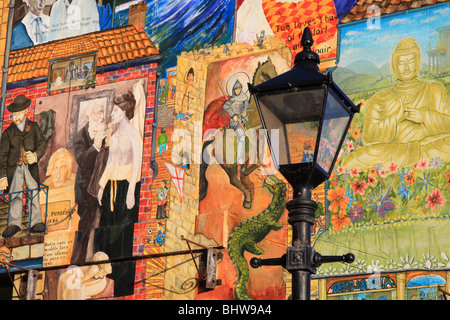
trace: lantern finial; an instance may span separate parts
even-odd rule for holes
[[[320,64],[320,60],[319,55],[315,52],[311,50],[311,48],[314,43],[311,31],[309,27],[306,27],[303,32],[302,38],[301,41],[301,45],[303,46],[303,50],[296,55],[294,60],[294,64],[297,65],[298,63],[302,63],[302,65],[304,61],[310,61],[314,62],[315,66],[311,63],[309,62],[305,64],[311,64],[310,69],[311,67],[318,70],[318,65]]]

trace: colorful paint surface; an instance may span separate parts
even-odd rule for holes
[[[423,2],[385,7],[381,1],[280,0],[172,1],[73,0],[69,1],[15,0],[14,11],[4,3],[0,27],[1,63],[9,62],[3,69],[2,99],[4,103],[0,156],[0,275],[9,299],[25,299],[26,285],[20,273],[33,269],[41,270],[34,297],[47,300],[125,299],[132,300],[286,300],[291,294],[291,275],[280,266],[250,268],[250,258],[277,258],[284,254],[292,238],[285,205],[292,197],[292,187],[273,169],[259,115],[248,89],[290,69],[302,47],[300,40],[305,26],[311,29],[322,72],[332,72],[333,79],[361,110],[351,124],[330,180],[313,190],[313,199],[319,203],[311,231],[314,248],[323,255],[340,255],[352,251],[357,258],[353,264],[334,263],[322,265],[313,277],[311,291],[313,299],[348,300],[409,299],[442,299],[450,290],[449,211],[450,188],[449,145],[449,2],[431,4]],[[319,163],[325,171],[330,169],[332,154],[348,120],[334,115],[320,130],[330,138],[320,141]],[[298,161],[310,161],[317,124],[313,123],[288,128],[299,138],[292,147]],[[8,277],[11,271],[15,272],[14,285]]]

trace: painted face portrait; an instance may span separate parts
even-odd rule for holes
[[[116,120],[112,120],[113,123],[118,123],[122,119],[122,115],[128,119],[129,120],[131,120],[134,116],[135,107],[136,103],[135,97],[131,91],[127,91],[116,97],[114,99],[114,106],[115,104],[113,111],[111,115],[113,118],[116,117]],[[120,110],[115,110],[116,108]]]
[[[31,12],[35,14],[38,13],[44,9],[45,5],[45,1],[43,0],[28,0],[27,2],[29,6]]]
[[[392,61],[391,70],[395,78],[396,79],[402,81],[408,81],[418,77],[420,70],[421,65],[420,50],[416,41],[412,38],[405,38],[400,41],[392,54]]]
[[[417,67],[417,59],[415,54],[410,54],[408,55],[404,55],[399,57],[399,60],[397,68],[398,72],[398,79],[403,81],[407,81],[413,79],[417,74],[416,65]]]
[[[50,180],[54,187],[62,187],[71,176],[74,159],[72,155],[67,149],[61,148],[56,151],[50,158],[48,167],[47,168],[47,176],[50,176]]]
[[[105,107],[102,105],[95,105],[91,107],[91,108],[88,115],[89,126],[89,130],[92,138],[97,132],[104,130],[106,126],[105,117]]]
[[[71,171],[67,162],[67,161],[61,159],[56,161],[51,172],[51,176],[55,187],[59,187],[63,185],[67,179],[68,176],[70,176],[70,171]]]
[[[21,123],[25,120],[26,115],[28,111],[28,107],[27,109],[21,111],[15,112],[13,112],[13,122],[17,125]]]
[[[115,105],[111,114],[112,123],[114,124],[118,124],[124,117],[125,119],[125,111],[121,109],[121,108],[116,105]]]

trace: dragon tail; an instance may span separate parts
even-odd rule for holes
[[[238,277],[235,283],[234,294],[236,300],[253,300],[253,298],[248,294],[247,289],[247,285],[249,278],[249,269],[248,264],[244,256],[243,251],[239,254],[234,255],[230,252],[230,257],[237,271],[237,275]]]

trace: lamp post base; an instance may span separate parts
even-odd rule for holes
[[[294,199],[290,201],[285,205],[288,210],[288,223],[293,227],[292,238],[292,246],[288,247],[286,254],[280,258],[266,259],[252,258],[249,263],[254,269],[266,265],[281,265],[292,274],[292,300],[310,300],[311,274],[315,274],[316,270],[322,263],[333,262],[341,262],[352,263],[355,259],[354,255],[350,253],[342,256],[323,256],[313,250],[311,246],[311,227],[315,221],[315,212],[318,206],[316,202],[311,199],[311,192],[309,188],[301,186],[294,193]]]
[[[315,221],[315,214],[318,204],[311,199],[311,190],[305,186],[301,186],[294,191],[294,199],[285,204],[288,211],[288,223],[293,227],[292,238],[292,246],[287,248],[286,268],[292,275],[292,300],[310,300],[310,290],[311,274],[315,274],[317,268],[312,264],[313,258],[313,251],[311,247],[311,227]]]

